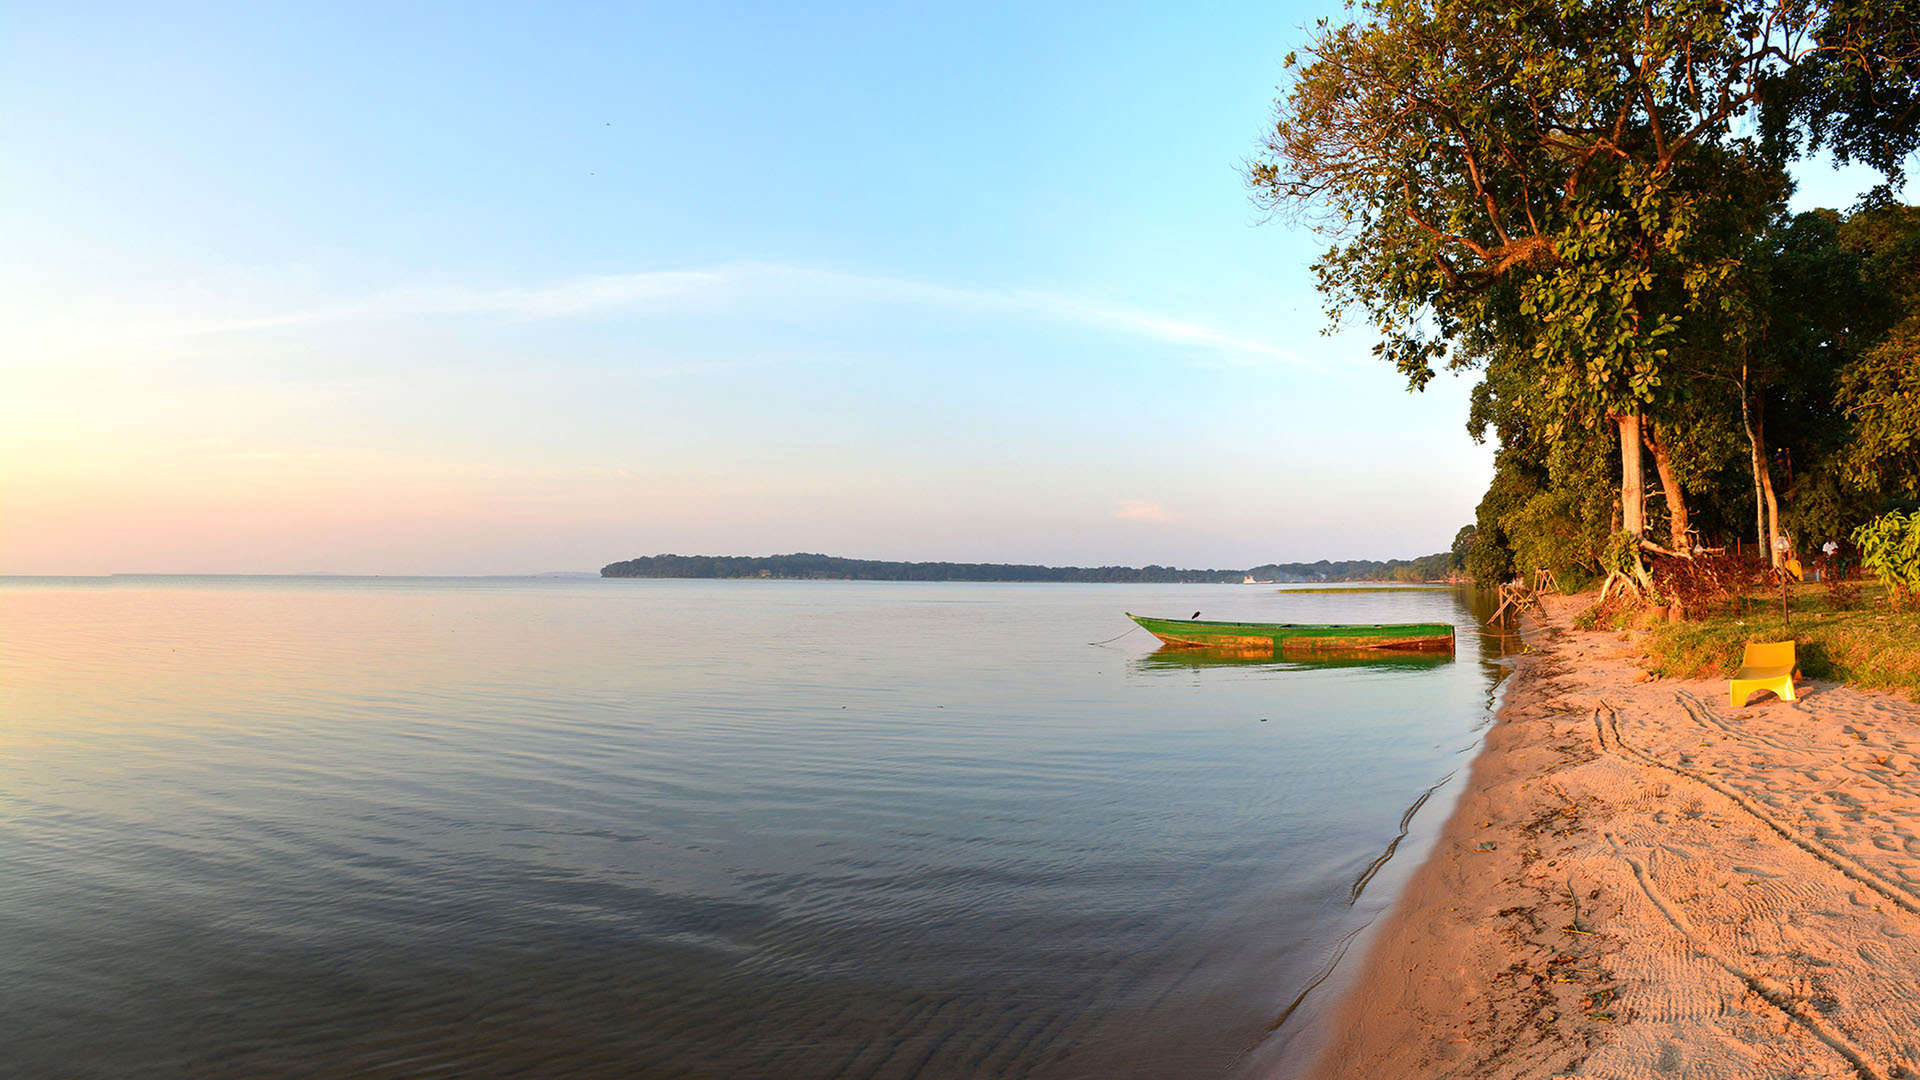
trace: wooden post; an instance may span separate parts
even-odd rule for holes
[[[1788,592],[1790,572],[1786,563],[1786,556],[1790,546],[1784,537],[1776,534],[1772,542],[1773,567],[1780,580],[1781,590],[1782,619],[1790,628],[1790,614]]]

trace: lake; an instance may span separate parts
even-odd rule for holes
[[[8,1076],[498,1075],[684,1077],[1229,1077],[1283,1075],[1299,1064],[1376,919],[1437,831],[1492,712],[1498,641],[1474,632],[1486,605],[1456,590],[1295,593],[1270,587],[646,580],[122,577],[0,580],[0,1055]],[[1199,608],[1207,619],[1314,622],[1450,621],[1462,628],[1454,662],[1377,665],[1202,661],[1161,653],[1121,612],[1184,617]]]

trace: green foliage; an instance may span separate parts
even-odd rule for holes
[[[1364,0],[1356,23],[1322,27],[1280,108],[1266,154],[1249,169],[1256,195],[1277,208],[1311,201],[1329,211],[1336,242],[1315,267],[1332,310],[1359,308],[1384,333],[1379,352],[1421,388],[1441,361],[1454,368],[1503,360],[1530,368],[1526,397],[1549,429],[1566,419],[1590,426],[1607,412],[1663,403],[1675,390],[1665,371],[1689,311],[1707,311],[1737,272],[1741,242],[1787,190],[1779,167],[1735,152],[1734,122],[1757,100],[1765,76],[1755,48],[1805,25],[1805,15],[1784,5],[1676,0],[1649,22],[1640,6],[1623,3],[1514,4],[1500,0]]]
[[[1475,544],[1469,551],[1466,567],[1469,577],[1478,585],[1489,588],[1511,580],[1517,575],[1511,548],[1498,542],[1493,533],[1479,533]]]
[[[1314,269],[1331,315],[1362,314],[1381,334],[1376,351],[1420,390],[1441,370],[1478,370],[1467,421],[1475,441],[1497,439],[1496,476],[1450,556],[1484,585],[1547,565],[1567,585],[1628,564],[1633,550],[1617,535],[1615,419],[1638,416],[1661,474],[1643,518],[1714,547],[1754,536],[1763,474],[1791,532],[1838,537],[1896,499],[1920,498],[1920,212],[1879,196],[1854,213],[1786,213],[1789,160],[1823,145],[1896,177],[1906,154],[1920,145],[1920,0],[1673,0],[1656,11],[1620,0],[1552,4],[1503,0],[1354,0],[1351,22],[1321,22],[1311,46],[1287,60],[1292,75],[1261,156],[1247,172],[1256,200],[1275,210],[1309,214],[1330,242]]]
[[[1830,210],[1805,213],[1779,223],[1758,241],[1767,309],[1767,330],[1754,349],[1756,379],[1768,419],[1768,437],[1783,468],[1783,519],[1789,532],[1804,537],[1840,537],[1896,503],[1920,498],[1920,261],[1920,209],[1880,203],[1844,216]]]
[[[1835,411],[1844,421],[1834,425],[1846,434],[1834,458],[1845,483],[1858,490],[1896,499],[1920,499],[1920,208],[1887,205],[1863,209],[1839,227],[1837,241],[1859,263],[1857,295],[1860,299],[1855,348],[1839,371],[1834,396]]]
[[[1646,641],[1652,669],[1663,676],[1678,678],[1727,678],[1738,668],[1744,643],[1794,639],[1801,668],[1808,677],[1839,680],[1864,687],[1903,691],[1920,702],[1920,611],[1888,612],[1880,606],[1878,586],[1864,590],[1857,596],[1836,596],[1824,590],[1796,586],[1793,591],[1791,623],[1781,621],[1776,587],[1750,595],[1743,611],[1655,626]]]
[[[1909,498],[1920,497],[1920,316],[1907,320],[1841,371],[1836,403],[1850,417],[1852,436],[1841,465],[1845,480],[1857,488],[1884,491]]]
[[[1443,552],[1419,557],[1402,566],[1395,567],[1391,572],[1391,579],[1400,582],[1423,582],[1447,579],[1452,573],[1452,559],[1450,553]]]
[[[1456,573],[1466,570],[1468,555],[1475,541],[1476,527],[1470,524],[1461,528],[1455,535],[1449,555],[1449,571]]]
[[[1248,569],[1245,574],[1261,580],[1296,581],[1436,581],[1448,577],[1448,554],[1443,552],[1421,556],[1411,560],[1321,560],[1311,563],[1265,564]]]
[[[1772,72],[1760,127],[1768,141],[1797,151],[1799,135],[1807,137],[1807,148],[1829,147],[1839,162],[1860,161],[1877,169],[1897,184],[1909,157],[1920,147],[1920,126],[1913,122],[1920,103],[1920,4],[1912,0],[1830,0],[1807,10],[1815,14],[1814,45],[1795,63]]]
[[[1601,569],[1606,573],[1632,576],[1634,568],[1634,560],[1639,549],[1639,538],[1627,531],[1616,531],[1608,537],[1600,559]]]
[[[1518,572],[1507,523],[1543,488],[1544,471],[1533,466],[1519,453],[1504,449],[1495,456],[1495,476],[1477,508],[1474,539],[1467,553],[1466,565],[1469,575],[1482,587],[1490,588],[1513,579]]]
[[[1614,467],[1603,438],[1592,436],[1582,441],[1569,437],[1552,446],[1516,438],[1497,453],[1495,477],[1476,511],[1476,525],[1465,558],[1466,571],[1478,583],[1487,587],[1547,567],[1563,589],[1576,591],[1595,577],[1599,554],[1609,531],[1613,498],[1606,476]]]
[[[1895,510],[1861,526],[1852,533],[1852,540],[1861,550],[1862,565],[1873,572],[1888,590],[1890,602],[1897,607],[1920,591],[1920,510],[1907,515]]]
[[[1536,493],[1508,519],[1506,526],[1512,541],[1516,568],[1524,575],[1541,566],[1549,569],[1564,589],[1578,590],[1594,577],[1595,542],[1600,534],[1583,515],[1579,494],[1562,486]]]
[[[1816,548],[1827,539],[1845,537],[1856,527],[1884,508],[1844,480],[1842,470],[1831,453],[1805,462],[1809,467],[1800,471],[1782,510],[1783,528],[1789,535],[1804,538],[1809,548]]]

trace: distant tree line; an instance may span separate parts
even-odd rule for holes
[[[657,555],[612,563],[602,568],[602,577],[657,578],[919,581],[1131,583],[1238,583],[1249,577],[1265,581],[1425,581],[1446,579],[1456,567],[1454,557],[1444,552],[1409,560],[1321,560],[1311,563],[1270,563],[1244,570],[1188,569],[1160,566],[1055,567],[1020,564],[885,561],[854,559],[804,553],[760,557]]]
[[[1571,0],[1359,0],[1287,62],[1293,75],[1248,178],[1258,199],[1275,211],[1307,215],[1332,242],[1315,267],[1329,309],[1363,317],[1380,332],[1376,352],[1420,390],[1442,369],[1478,374],[1467,423],[1472,437],[1496,441],[1495,474],[1462,545],[1472,574],[1485,582],[1549,566],[1564,585],[1603,575],[1634,590],[1651,589],[1650,565],[1743,540],[1778,561],[1783,550],[1810,550],[1892,507],[1920,504],[1920,211],[1894,197],[1920,139],[1920,1],[1906,0]],[[1822,152],[1877,168],[1888,181],[1850,209],[1790,213],[1791,167]]]

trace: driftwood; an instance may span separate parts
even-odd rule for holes
[[[1692,558],[1692,552],[1671,550],[1643,537],[1639,541],[1641,549],[1665,556],[1679,558]]]

